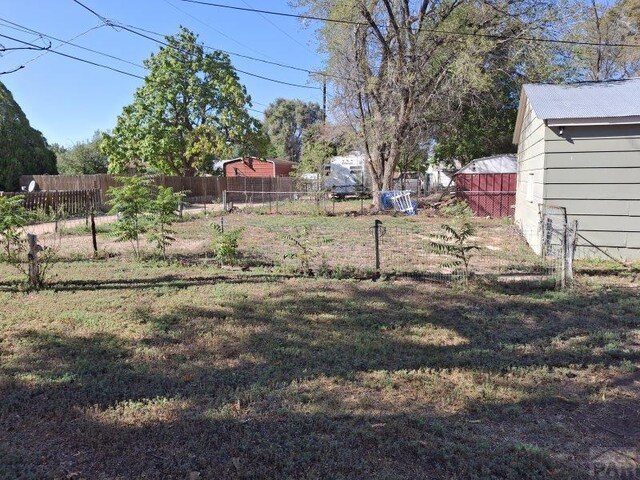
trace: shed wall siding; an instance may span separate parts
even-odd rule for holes
[[[544,200],[545,132],[546,128],[543,121],[537,117],[528,103],[525,110],[518,148],[517,181],[517,187],[515,213],[515,221],[520,226],[525,237],[536,253],[541,253],[541,241],[539,229],[539,205]],[[530,186],[533,191],[528,193]]]
[[[570,220],[578,220],[579,233],[577,257],[604,257],[608,255],[623,259],[640,259],[640,125],[598,126],[565,127],[561,137],[558,128],[545,128],[545,179],[544,204],[566,207]]]
[[[274,177],[274,167],[272,163],[258,160],[254,160],[249,164],[242,160],[225,163],[224,168],[225,176],[230,177],[236,176],[257,177]]]

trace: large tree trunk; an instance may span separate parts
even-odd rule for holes
[[[390,148],[383,144],[375,151],[377,152],[367,158],[371,172],[372,180],[372,190],[373,202],[375,209],[382,210],[381,193],[393,189],[393,178],[400,156],[400,146],[397,142],[393,142]]]

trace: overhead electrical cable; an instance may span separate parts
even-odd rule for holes
[[[102,64],[78,57],[54,50],[48,50],[50,53],[78,61],[112,71],[125,75],[136,78],[144,80],[144,77],[122,70],[106,65]],[[0,33],[0,37],[8,39],[20,44],[27,45],[33,47],[40,47],[36,45],[10,36],[8,36]]]
[[[231,65],[231,68],[236,72],[267,81],[280,84],[301,88],[319,90],[321,87],[317,87],[289,82],[272,78],[239,69]],[[180,51],[165,41],[160,40],[138,31],[125,25],[118,24],[119,28],[141,37],[157,43],[165,47],[179,51]]]
[[[339,79],[350,80],[347,78],[327,73],[320,71],[307,69],[302,67],[299,67],[275,61],[271,61],[231,51],[204,45],[205,48],[212,51],[220,51],[229,55],[271,65],[302,72],[312,75],[325,76]],[[160,37],[164,38],[168,35],[157,32],[132,25],[122,24],[122,27],[126,27]]]
[[[56,49],[63,45],[67,45],[106,57],[143,69],[145,68],[143,65],[118,57],[114,55],[93,49],[74,43],[73,40],[95,29],[104,27],[103,23],[77,35],[69,40],[63,40],[52,35],[32,29],[0,17],[0,21],[4,22],[13,26],[17,29],[21,29],[27,33],[35,33],[41,36],[61,43],[52,49]],[[31,62],[40,57],[36,57],[25,63],[26,64]],[[9,28],[13,28],[8,25],[3,25]],[[46,52],[41,55],[41,56],[47,53]]]
[[[168,0],[162,0],[176,10],[189,17],[218,34],[224,37],[233,42],[239,46],[248,50],[256,54],[270,59],[276,61],[272,57],[260,52],[249,46],[228,35],[222,31],[214,27],[210,24],[202,20],[196,16],[181,8],[176,5]]]
[[[292,35],[278,25],[274,22],[267,16],[260,14],[261,18],[262,18],[287,37],[293,41],[307,50],[310,51],[309,47],[301,42]],[[254,8],[245,0],[241,0],[248,8]]]
[[[519,36],[474,32],[466,32],[449,30],[422,28],[423,31],[437,34],[453,36],[492,38],[492,39],[503,40],[525,41],[556,44],[598,47],[624,47],[639,48],[640,44],[610,43],[606,43],[571,40]],[[179,0],[183,2],[218,8],[276,16],[332,23],[360,26],[371,27],[371,24],[367,22],[343,19],[331,18],[302,14],[294,14],[290,13],[221,4],[202,0]],[[377,28],[391,29],[391,25],[376,24]],[[415,31],[413,27],[404,27],[400,26],[401,29]]]
[[[124,24],[113,21],[106,17],[101,15],[78,0],[71,0],[73,1],[89,11],[94,15],[101,19],[107,25],[118,28],[160,44],[168,48],[174,48],[164,41],[151,37]],[[230,67],[235,71],[240,73],[267,81],[284,85],[307,89],[320,90],[322,88],[312,86],[299,84],[276,79],[258,74],[239,69],[233,66]]]

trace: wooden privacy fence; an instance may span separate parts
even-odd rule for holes
[[[85,215],[93,209],[98,210],[102,210],[102,205],[100,199],[100,191],[97,189],[89,190],[51,191],[25,192],[0,192],[0,196],[10,197],[19,196],[24,198],[23,204],[26,209],[31,210],[43,210],[46,214],[53,213],[58,213],[66,215]]]
[[[226,190],[237,190],[257,192],[290,192],[299,190],[302,186],[302,181],[294,177],[189,177],[159,175],[151,177],[156,184],[172,188],[176,191],[187,191],[187,201],[197,203],[205,201],[209,202],[222,200],[222,193]],[[55,175],[44,175],[20,176],[20,182],[22,186],[26,186],[34,180],[41,191],[61,191],[92,190],[97,189],[100,193],[100,203],[104,205],[107,201],[106,195],[109,188],[118,185],[117,177],[109,174],[100,174],[96,175],[63,176]]]
[[[502,217],[510,216],[514,214],[513,207],[515,204],[517,175],[514,173],[483,173],[481,174],[459,174],[454,177],[457,198],[464,200],[468,203],[475,215],[479,216]]]

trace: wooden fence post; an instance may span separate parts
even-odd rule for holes
[[[92,243],[94,254],[94,256],[97,256],[98,252],[97,240],[97,236],[94,211],[92,208],[90,215],[91,225]]]
[[[578,222],[575,220],[570,223],[565,221],[563,234],[562,237],[562,259],[560,283],[562,289],[568,288],[572,285],[574,278],[573,262],[574,262],[575,253],[577,238]]]
[[[40,287],[40,276],[38,258],[38,253],[41,249],[37,242],[37,235],[31,234],[27,234],[28,243],[29,249],[28,257],[29,269],[29,280],[30,286],[36,289]]]

